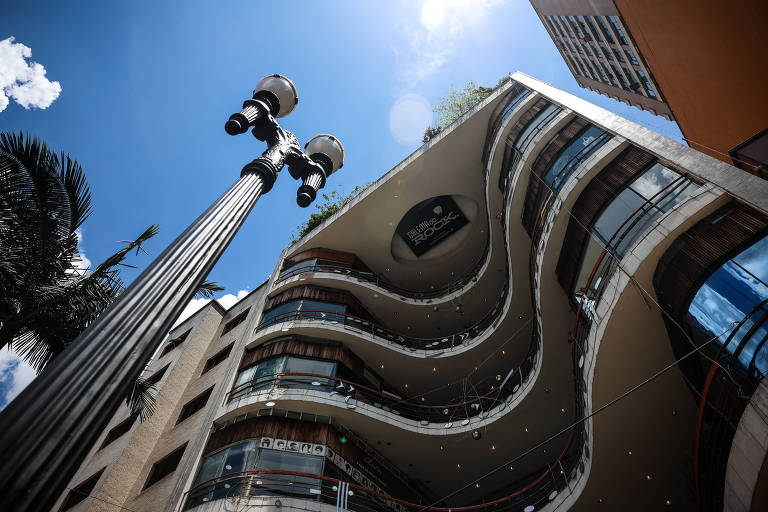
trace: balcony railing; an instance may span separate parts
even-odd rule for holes
[[[345,407],[355,408],[360,404],[366,404],[391,414],[419,422],[423,425],[437,424],[443,428],[469,424],[468,419],[477,416],[483,419],[489,416],[496,407],[498,412],[503,411],[516,394],[523,391],[536,363],[536,353],[527,353],[520,365],[509,371],[507,375],[490,376],[474,384],[475,389],[487,389],[485,393],[469,398],[463,396],[451,402],[440,405],[431,405],[395,396],[346,379],[319,374],[303,373],[280,373],[258,377],[235,387],[227,394],[226,401],[231,402],[259,392],[283,389],[308,389],[325,392],[332,396],[343,397]]]
[[[298,310],[285,312],[266,319],[256,327],[255,332],[280,323],[295,321],[305,321],[318,322],[324,325],[337,325],[379,338],[387,342],[399,345],[413,350],[417,349],[431,351],[444,350],[467,343],[485,333],[500,316],[503,309],[503,302],[507,290],[506,285],[502,290],[496,303],[489,313],[478,322],[470,327],[454,334],[440,337],[416,337],[390,329],[366,319],[352,315],[329,310]]]
[[[354,278],[360,281],[372,284],[377,287],[390,292],[404,299],[427,300],[442,297],[462,289],[469,283],[477,280],[478,275],[484,264],[488,253],[488,242],[486,242],[486,248],[464,277],[452,281],[446,285],[433,288],[427,291],[412,289],[395,285],[379,277],[375,273],[341,265],[327,264],[317,264],[293,269],[289,268],[281,274],[276,284],[296,276],[315,273],[335,274],[341,276]]]

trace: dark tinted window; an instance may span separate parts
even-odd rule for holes
[[[213,386],[208,389],[184,405],[176,424],[178,424],[194,414],[205,406],[210,395],[213,389]]]
[[[228,358],[234,344],[234,342],[223,349],[207,360],[202,373],[205,373],[222,362]]]
[[[70,509],[90,496],[91,493],[104,470],[104,468],[97,473],[86,480],[73,489],[71,489],[64,502],[59,510],[62,512]]]
[[[136,419],[136,416],[133,415],[121,422],[110,430],[107,435],[101,447],[102,449],[129,431]]]
[[[186,445],[186,443],[158,461],[153,466],[150,472],[144,487],[144,490],[175,471],[183,455]]]

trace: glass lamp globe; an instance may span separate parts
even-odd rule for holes
[[[264,77],[258,82],[254,91],[254,95],[261,91],[269,92],[279,101],[279,108],[276,114],[273,113],[274,117],[283,117],[291,113],[298,102],[298,96],[296,88],[292,81],[286,77],[278,74],[272,74]]]
[[[314,154],[323,154],[331,161],[331,169],[329,174],[337,170],[342,167],[344,160],[344,148],[340,141],[334,136],[327,134],[321,134],[313,137],[305,144],[304,153],[311,157]]]

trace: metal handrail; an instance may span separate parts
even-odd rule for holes
[[[411,289],[393,284],[374,273],[342,265],[324,264],[317,264],[294,269],[290,267],[283,272],[276,281],[276,285],[288,279],[299,275],[311,273],[326,273],[343,274],[374,285],[382,289],[398,295],[402,298],[421,300],[438,298],[461,289],[470,282],[477,279],[480,271],[485,263],[490,244],[486,242],[486,248],[465,276],[440,287],[426,291]]]
[[[341,322],[346,326],[352,326],[378,337],[386,339],[390,342],[414,349],[431,350],[441,350],[460,345],[466,341],[476,338],[492,325],[503,309],[501,305],[507,291],[506,285],[502,290],[499,298],[489,313],[478,322],[466,329],[450,335],[439,337],[415,337],[391,329],[364,318],[331,310],[299,310],[289,311],[274,316],[263,321],[255,328],[254,332],[258,331],[270,326],[289,321],[295,321],[300,320]]]
[[[321,390],[325,389],[337,394],[346,393],[347,402],[353,401],[364,403],[393,414],[418,421],[424,421],[444,423],[480,416],[498,406],[503,410],[502,403],[508,404],[512,396],[524,389],[524,384],[535,366],[527,353],[522,363],[511,371],[503,383],[478,396],[468,400],[440,405],[432,405],[413,402],[408,399],[396,398],[360,383],[337,377],[320,374],[294,372],[265,375],[254,378],[231,389],[225,396],[225,401],[232,401],[257,392],[271,384],[273,389],[283,387],[287,388],[312,386]],[[492,380],[491,376],[478,383],[480,387]],[[311,382],[299,379],[299,377],[317,379]],[[339,385],[324,383],[322,381],[330,381]]]

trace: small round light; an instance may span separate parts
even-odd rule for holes
[[[535,508],[533,505],[529,505],[523,509],[524,511],[525,512],[532,512],[536,509]]]
[[[268,407],[273,407],[277,404],[273,401],[269,401],[264,404]]]
[[[553,490],[548,496],[548,500],[551,501],[557,496],[558,492],[557,490]]]
[[[298,96],[296,88],[292,81],[286,77],[278,74],[274,74],[263,77],[257,84],[253,94],[257,94],[260,91],[265,91],[272,94],[279,101],[279,110],[273,117],[283,117],[291,113],[298,102]]]
[[[334,136],[327,134],[321,134],[313,137],[305,144],[304,152],[310,157],[314,154],[320,154],[324,155],[330,160],[332,165],[330,171],[332,173],[342,167],[344,162],[344,148],[340,141]]]

